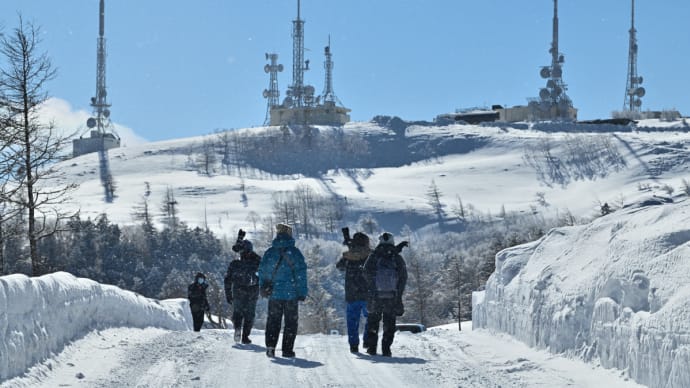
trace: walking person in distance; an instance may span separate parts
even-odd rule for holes
[[[251,344],[250,335],[254,322],[257,302],[259,294],[259,280],[258,273],[261,257],[253,249],[251,241],[244,239],[246,233],[240,228],[236,242],[232,247],[233,251],[239,253],[239,258],[230,262],[224,280],[224,285],[227,302],[232,305],[232,319],[234,330],[234,339],[235,343]]]
[[[199,332],[202,326],[204,319],[204,313],[210,311],[210,306],[207,299],[206,292],[208,286],[205,275],[200,272],[195,275],[194,282],[188,286],[188,298],[190,305],[191,312],[193,320],[193,328],[195,332]]]

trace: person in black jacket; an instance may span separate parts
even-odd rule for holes
[[[379,238],[379,243],[375,249],[369,256],[364,265],[364,269],[368,287],[367,307],[369,311],[368,322],[368,332],[365,345],[368,354],[375,355],[377,350],[378,334],[380,323],[383,319],[383,332],[381,344],[382,355],[390,357],[392,354],[390,349],[393,342],[396,328],[396,317],[404,313],[402,298],[405,289],[407,278],[406,264],[400,253],[402,247],[407,246],[407,241],[395,247],[393,236],[389,233],[383,233]]]
[[[248,240],[239,240],[231,249],[240,254],[240,259],[230,261],[224,281],[225,291],[227,302],[233,306],[232,322],[235,329],[234,336],[235,343],[249,344],[253,343],[249,338],[253,325],[255,317],[256,305],[259,294],[258,270],[260,263],[261,257],[253,251],[253,244]]]
[[[197,273],[194,279],[194,282],[188,286],[188,296],[193,322],[194,331],[199,332],[204,320],[204,313],[210,310],[210,306],[207,299],[206,292],[208,286],[205,275],[202,273]]]
[[[366,234],[359,232],[355,233],[352,239],[349,238],[349,230],[343,227],[343,233],[348,250],[344,252],[342,257],[336,264],[336,268],[345,272],[345,298],[347,303],[346,312],[346,317],[348,336],[348,340],[351,352],[355,353],[359,352],[359,326],[362,315],[366,321],[368,317],[366,298],[368,294],[367,282],[364,276],[363,267],[364,263],[371,252],[369,238]],[[366,338],[369,326],[365,323],[363,343],[364,342],[366,346]]]

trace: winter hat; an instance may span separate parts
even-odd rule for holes
[[[286,234],[291,237],[292,237],[292,228],[289,226],[285,224],[279,223],[281,224],[277,224],[276,227],[277,234]]]
[[[385,232],[379,236],[379,242],[380,244],[384,244],[395,245],[393,235],[387,232]]]
[[[198,278],[202,278],[205,279],[205,275],[203,273],[199,272],[195,275],[195,280],[200,279]]]
[[[248,252],[252,252],[253,250],[253,244],[248,240],[243,240],[241,243],[241,249],[240,251]]]
[[[369,237],[365,234],[361,232],[356,232],[353,236],[351,244],[354,246],[361,247],[365,247],[369,248]]]

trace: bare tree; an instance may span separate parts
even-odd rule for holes
[[[458,204],[453,205],[452,209],[451,209],[453,213],[459,220],[464,221],[465,219],[465,208],[459,195],[456,195],[457,203]]]
[[[441,201],[442,194],[440,190],[433,179],[428,189],[426,194],[427,202],[433,209],[437,216],[439,223],[442,222],[445,213],[444,210],[445,205]]]
[[[257,212],[253,211],[250,211],[245,220],[253,224],[253,230],[256,231],[257,229],[257,225],[260,221],[260,216]]]
[[[221,156],[222,156],[221,163],[224,169],[224,174],[229,175],[230,173],[230,166],[232,162],[231,156],[232,144],[232,138],[228,130],[222,130],[216,132],[216,146]]]
[[[76,184],[60,185],[50,185],[62,176],[53,164],[59,160],[60,154],[69,139],[55,133],[53,124],[43,124],[38,116],[38,109],[48,98],[45,85],[57,75],[47,54],[38,52],[40,29],[29,23],[25,23],[19,15],[19,26],[9,34],[3,35],[0,39],[0,52],[6,65],[0,69],[1,106],[3,130],[12,140],[9,149],[12,163],[9,168],[7,177],[17,190],[13,195],[3,199],[12,203],[28,213],[28,226],[27,231],[33,275],[38,275],[42,272],[38,249],[38,241],[57,232],[61,221],[74,215],[64,213],[57,208],[68,199],[69,192],[76,188]]]
[[[202,143],[199,155],[197,157],[198,166],[203,174],[210,177],[214,170],[214,167],[217,160],[214,143],[212,139],[206,138]]]
[[[177,207],[178,203],[175,198],[173,190],[171,187],[167,187],[165,195],[162,204],[161,209],[163,213],[164,223],[167,227],[173,230],[177,227],[179,222],[177,215],[178,212]]]

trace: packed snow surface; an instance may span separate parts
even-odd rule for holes
[[[690,247],[690,200],[672,203],[662,198],[652,197],[584,225],[554,229],[539,241],[505,250],[496,255],[496,270],[487,283],[485,291],[474,295],[473,320],[475,326],[503,331],[532,346],[580,356],[586,360],[598,359],[603,367],[626,370],[634,380],[647,386],[673,388],[690,387]]]

